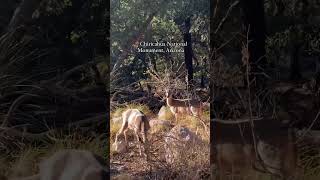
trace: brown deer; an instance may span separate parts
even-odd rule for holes
[[[211,124],[213,135],[211,146],[212,146],[211,163],[212,164],[216,165],[216,171],[214,175],[218,180],[239,179],[258,179],[256,176],[258,172],[269,173],[271,176],[289,180],[296,178],[297,166],[297,157],[296,148],[294,143],[295,139],[293,132],[289,129],[283,128],[279,122],[275,120],[263,120],[259,121],[255,121],[255,125],[254,130],[256,138],[254,140],[249,122],[245,122],[234,124],[229,123],[224,124],[220,122],[216,122]]]
[[[141,143],[145,144],[144,145],[144,152],[146,149],[147,137],[147,133],[150,128],[150,125],[148,120],[144,113],[137,109],[128,109],[122,113],[122,125],[115,138],[115,142],[118,142],[119,135],[123,134],[125,139],[125,143],[127,144],[128,143],[127,138],[127,131],[130,129],[134,131],[136,139],[139,144],[140,157],[142,154],[142,150]],[[142,137],[142,140],[141,140],[139,135],[143,136]],[[146,151],[145,154],[147,156]]]
[[[11,180],[94,180],[106,180],[109,176],[109,172],[107,169],[107,164],[102,157],[96,155],[88,151],[80,150],[62,150],[57,152],[50,157],[46,159],[39,163],[39,173],[35,175],[23,178],[8,178]]]
[[[166,103],[167,105],[170,109],[173,114],[174,114],[176,122],[177,122],[178,117],[182,115],[186,115],[195,116],[202,120],[203,107],[203,103],[201,101],[194,99],[175,99],[172,97],[172,93],[170,89],[165,89]]]

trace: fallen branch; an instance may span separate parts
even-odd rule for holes
[[[216,122],[224,124],[235,124],[244,123],[248,122],[253,121],[263,120],[265,118],[261,117],[252,117],[251,119],[249,118],[243,119],[227,120],[217,119],[213,119],[210,121],[215,122]]]

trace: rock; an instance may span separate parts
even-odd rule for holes
[[[164,120],[151,119],[149,122],[151,128],[153,128],[153,127],[158,125],[161,126],[170,127],[172,125],[170,121]]]
[[[181,155],[181,154],[185,152],[187,147],[191,151],[190,147],[193,147],[202,142],[202,140],[198,138],[195,134],[188,129],[188,128],[177,125],[177,126],[174,127],[166,134],[165,139],[165,156],[166,162],[170,164],[174,163],[176,159],[178,159]]]
[[[151,129],[150,133],[153,134],[157,134],[163,132],[168,132],[173,126],[170,121],[164,120],[151,119],[149,122],[149,124],[151,128]]]
[[[281,152],[279,148],[280,147],[276,147],[268,143],[261,140],[257,142],[257,150],[259,154],[261,159],[265,165],[265,168],[270,172],[274,174],[279,174],[280,176],[281,172],[280,171],[282,163],[281,158],[284,158],[281,156]]]
[[[119,153],[123,153],[126,152],[127,148],[127,146],[125,142],[123,141],[117,141],[119,142],[115,142],[112,144],[112,148],[115,152]]]
[[[173,115],[170,109],[165,106],[162,106],[158,113],[158,119],[161,120],[165,120],[173,118]]]

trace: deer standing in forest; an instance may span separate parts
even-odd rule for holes
[[[130,129],[134,131],[136,139],[139,144],[140,157],[141,155],[142,157],[142,148],[141,143],[145,144],[144,145],[144,152],[147,158],[146,148],[147,138],[147,133],[150,128],[150,125],[148,120],[145,114],[139,110],[137,109],[128,109],[122,113],[122,125],[115,138],[115,142],[118,142],[119,135],[123,134],[125,139],[125,143],[128,144],[127,137],[127,131]],[[139,135],[143,136],[142,137],[142,140],[141,140]]]
[[[198,117],[201,121],[202,119],[203,108],[203,104],[201,101],[194,99],[175,99],[172,97],[172,93],[170,89],[165,89],[166,103],[172,113],[174,114],[176,122],[177,122],[178,117],[182,115],[188,115]]]

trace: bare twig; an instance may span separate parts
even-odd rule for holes
[[[299,141],[306,136],[306,135],[311,129],[315,123],[318,119],[320,115],[320,110],[319,110],[316,116],[310,125],[304,132],[297,140],[297,143]]]
[[[232,10],[232,9],[238,5],[240,1],[235,1],[235,2],[231,4],[226,13],[226,14],[220,22],[217,28],[214,33],[217,34],[215,33],[219,33],[218,32],[222,27],[226,21],[229,15],[229,14]]]

